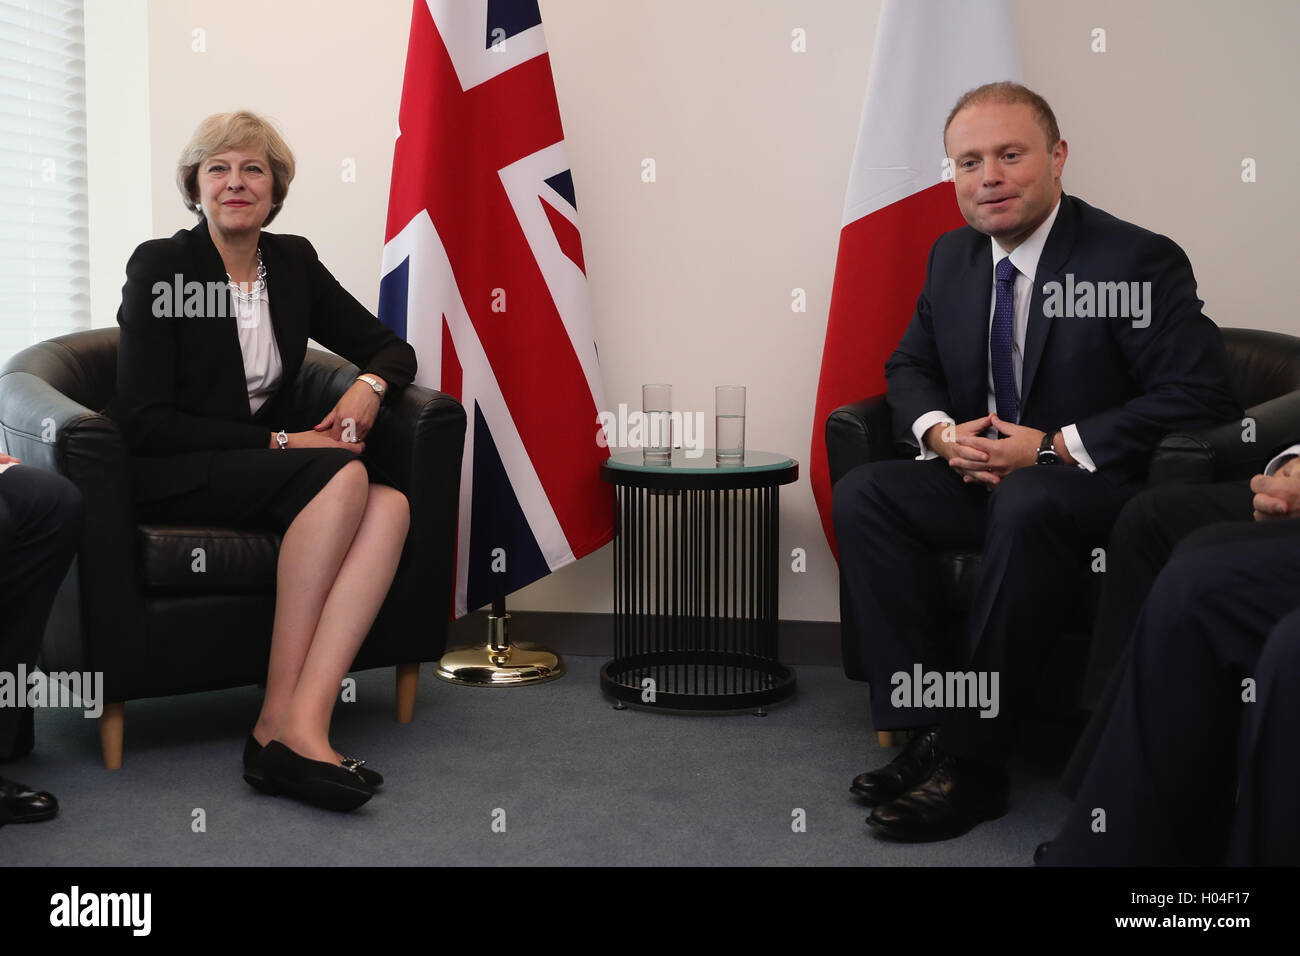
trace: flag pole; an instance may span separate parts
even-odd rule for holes
[[[434,669],[437,677],[448,682],[471,686],[516,686],[540,683],[561,677],[565,672],[563,661],[557,654],[531,643],[511,643],[508,632],[510,618],[503,597],[493,601],[488,620],[487,644],[447,651]]]

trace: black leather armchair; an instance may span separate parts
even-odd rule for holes
[[[1154,452],[1147,483],[1223,481],[1249,477],[1261,470],[1277,447],[1300,437],[1300,337],[1259,330],[1226,328],[1222,330],[1234,383],[1248,422],[1235,421],[1192,433],[1175,433],[1165,437]],[[868,462],[915,455],[915,449],[894,440],[889,409],[883,393],[832,411],[825,424],[829,471],[832,485],[853,468]],[[1060,715],[1062,707],[1078,709],[1091,625],[1085,620],[1079,629],[1055,644],[1053,657],[1043,665],[1051,671],[1041,687],[1037,710]],[[963,619],[970,606],[982,571],[978,553],[948,552],[938,556],[949,612]],[[842,647],[846,672],[852,679],[865,680],[851,626],[842,626]],[[848,606],[841,583],[842,622]]]
[[[120,767],[125,701],[246,685],[265,679],[273,621],[279,533],[213,527],[141,525],[137,521],[130,483],[127,450],[114,423],[96,410],[107,408],[116,386],[118,328],[108,328],[57,337],[17,353],[0,370],[0,446],[26,464],[62,473],[79,488],[85,498],[85,526],[77,558],[56,600],[43,645],[42,666],[48,671],[98,671],[103,673],[105,706],[100,722],[104,760],[109,769]],[[367,441],[367,454],[410,501],[410,530],[392,587],[353,665],[354,671],[397,664],[397,720],[411,720],[420,662],[438,659],[444,651],[451,595],[460,474],[466,415],[455,398],[412,384],[384,405]],[[294,384],[297,402],[325,414],[359,374],[355,366],[330,353],[310,348]],[[188,574],[195,548],[204,548],[206,571]]]

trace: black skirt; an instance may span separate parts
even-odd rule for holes
[[[306,448],[222,450],[200,453],[210,460],[207,485],[157,500],[137,501],[137,518],[144,523],[173,524],[207,524],[284,532],[300,512],[347,463],[359,459],[368,470],[370,483],[388,483],[363,456],[341,448]],[[252,418],[254,423],[268,427],[268,437],[277,425],[289,432],[309,430],[329,412],[329,405],[316,408],[286,407],[283,394],[274,395]]]
[[[209,484],[172,497],[137,503],[138,519],[146,523],[171,524],[206,524],[285,531],[300,512],[342,468],[360,457],[344,448],[273,449],[230,450],[211,453]]]

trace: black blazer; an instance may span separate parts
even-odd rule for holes
[[[116,421],[132,458],[136,500],[149,500],[178,494],[208,482],[210,453],[233,449],[269,448],[271,428],[253,423],[232,295],[223,289],[224,302],[193,299],[198,315],[167,315],[176,302],[169,291],[161,302],[158,293],[189,282],[225,284],[225,267],[203,219],[195,228],[141,244],[130,257],[118,320],[120,332],[116,396],[106,413]],[[283,369],[278,391],[266,400],[269,407],[294,380],[302,365],[309,337],[360,367],[383,378],[391,389],[401,389],[413,380],[417,366],[415,351],[388,329],[337,282],[304,237],[263,233],[260,239],[272,320]]]
[[[1076,198],[1064,195],[1041,256],[1031,297],[1021,381],[1020,423],[1050,432],[1073,423],[1100,474],[1120,484],[1143,482],[1157,442],[1172,430],[1205,426],[1241,417],[1219,328],[1203,314],[1190,262],[1172,240],[1116,218]],[[989,315],[994,275],[989,237],[967,226],[941,236],[932,247],[916,312],[885,369],[895,437],[913,444],[912,423],[928,410],[945,410],[960,423],[988,414]],[[1054,281],[1065,285],[1068,273],[1078,282],[1151,282],[1149,327],[1135,328],[1130,318],[1088,318],[1046,314],[1044,286]]]

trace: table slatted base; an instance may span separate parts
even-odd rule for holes
[[[794,672],[777,661],[778,485],[667,489],[616,484],[620,533],[614,547],[614,658],[601,671],[602,690],[621,701],[666,709],[716,711],[760,707],[792,696],[795,686]]]

